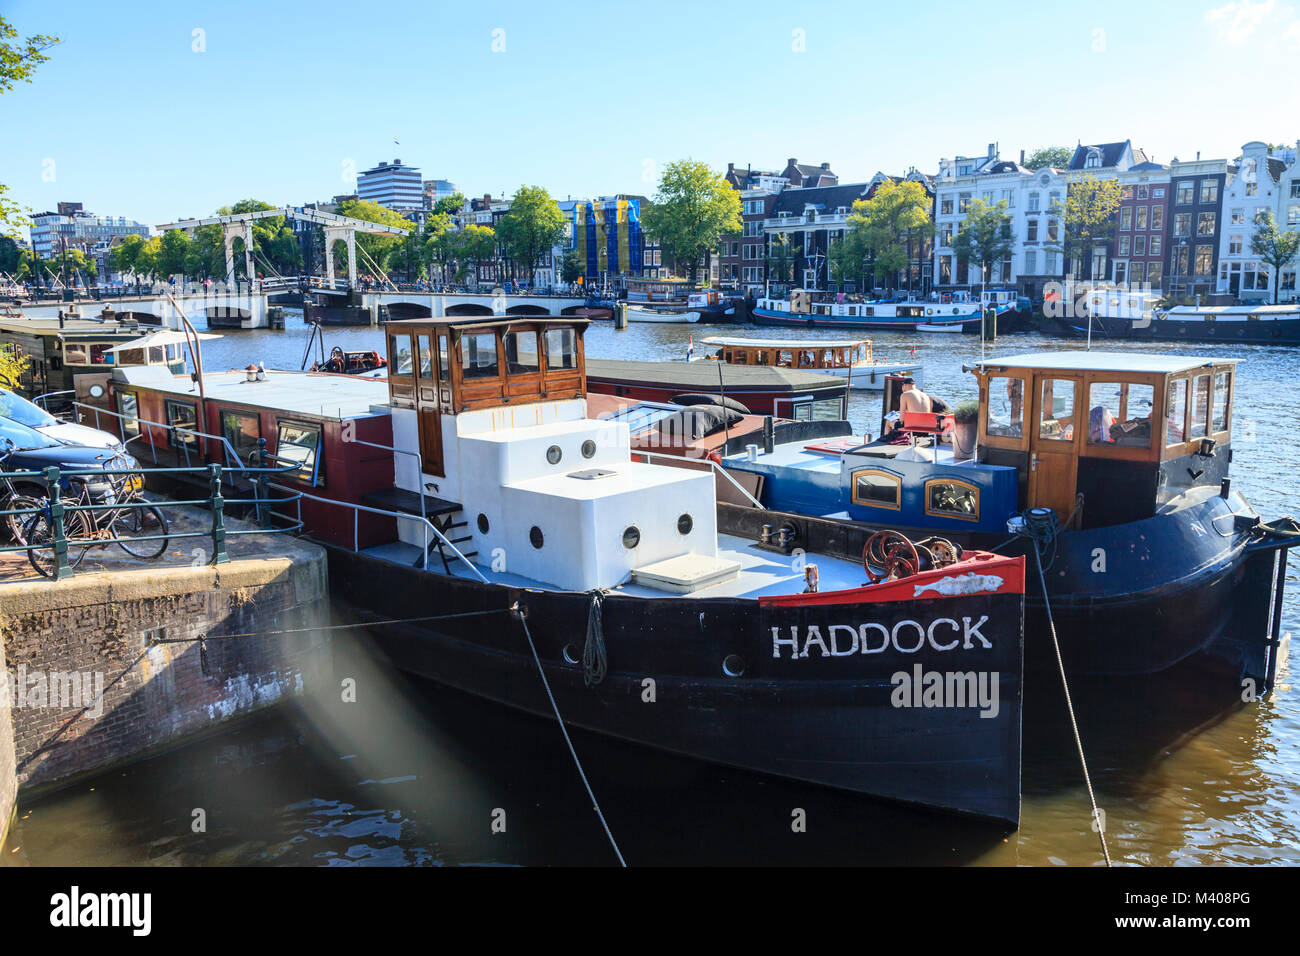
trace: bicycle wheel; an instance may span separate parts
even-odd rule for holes
[[[122,514],[112,523],[112,535],[120,539],[117,543],[129,554],[139,558],[152,560],[161,556],[168,546],[168,526],[166,518],[162,511],[154,505],[147,508],[134,508]],[[151,536],[145,540],[131,540],[142,536]],[[162,537],[153,538],[154,534]]]
[[[25,527],[35,515],[31,514],[11,514],[5,516],[5,528],[15,544],[23,545],[27,543],[25,536]],[[23,495],[15,495],[4,505],[4,509],[18,511],[35,508],[43,508],[46,500]]]
[[[32,516],[23,530],[24,541],[28,546],[28,558],[33,567],[45,577],[54,577],[56,565],[53,530],[48,514],[42,511]],[[83,514],[79,512],[71,515],[65,522],[65,539],[88,537]],[[68,545],[67,550],[67,562],[69,567],[74,568],[81,564],[89,547]]]

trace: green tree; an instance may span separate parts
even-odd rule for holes
[[[1013,246],[1010,217],[1007,213],[1007,204],[1005,200],[990,204],[977,198],[971,201],[966,217],[959,225],[958,233],[953,242],[953,248],[959,262],[980,267],[982,275],[988,273],[993,265],[1010,257]]]
[[[112,247],[109,254],[108,262],[110,270],[124,275],[136,273],[136,263],[142,247],[145,243],[145,239],[138,235],[128,235],[118,244]]]
[[[185,232],[179,228],[166,231],[161,238],[156,263],[159,275],[170,276],[186,273],[190,241]]]
[[[723,236],[740,232],[742,227],[740,196],[726,180],[703,163],[685,159],[669,163],[661,176],[654,202],[643,214],[643,228],[675,263],[686,263],[690,280],[694,285],[700,263],[718,246]]]
[[[850,235],[854,242],[854,250],[861,254],[869,254],[873,259],[873,272],[877,278],[884,281],[892,293],[897,273],[908,268],[913,258],[920,256],[921,244],[933,234],[934,227],[930,213],[931,200],[922,184],[911,180],[897,183],[889,181],[882,183],[870,199],[855,201],[849,219]]]
[[[459,193],[454,194],[437,200],[433,207],[432,212],[435,214],[440,214],[450,216],[460,212],[465,202],[465,197]]]
[[[1073,157],[1074,150],[1063,146],[1040,147],[1033,151],[1025,161],[1024,166],[1030,170],[1036,170],[1047,167],[1063,169],[1068,167]]]
[[[434,212],[427,217],[424,230],[420,237],[421,257],[428,274],[432,275],[436,264],[442,280],[446,281],[450,245],[448,239],[453,223],[450,215],[446,213]]]
[[[158,259],[161,248],[161,237],[155,236],[148,239],[143,240],[137,251],[133,265],[133,270],[138,277],[145,279],[153,279],[161,274],[158,265]]]
[[[414,223],[397,213],[378,203],[369,200],[351,199],[340,203],[337,210],[340,215],[410,231],[415,229]],[[382,272],[387,270],[389,261],[405,242],[403,237],[392,235],[371,235],[358,233],[356,241],[358,246]],[[363,262],[358,266],[365,271],[364,257],[359,257]]]
[[[832,281],[841,284],[853,280],[861,280],[864,270],[864,251],[859,234],[848,232],[845,236],[830,241],[827,252],[828,272]]]
[[[498,224],[497,233],[505,254],[520,267],[531,284],[535,268],[544,255],[550,252],[563,236],[564,217],[556,203],[544,188],[536,186],[521,186],[512,199],[510,209]]]
[[[11,91],[17,82],[29,82],[38,65],[48,60],[47,49],[60,42],[58,37],[39,34],[20,39],[17,31],[4,17],[0,17],[0,94]],[[7,198],[8,187],[0,182],[0,234],[18,236],[22,227],[29,224],[21,206]]]
[[[452,233],[451,256],[458,264],[457,279],[463,282],[470,274],[477,278],[478,266],[482,261],[491,259],[495,255],[497,240],[494,230],[489,227],[471,224],[459,232]]]
[[[1271,212],[1266,212],[1256,218],[1256,227],[1251,239],[1251,251],[1271,268],[1273,279],[1273,303],[1278,304],[1282,270],[1295,261],[1300,250],[1300,233],[1293,230],[1280,230]]]
[[[21,258],[21,251],[14,239],[6,235],[0,235],[0,272],[12,275],[17,271]]]
[[[779,283],[785,283],[790,281],[791,269],[793,265],[793,256],[790,243],[789,235],[785,233],[779,233],[770,240],[767,257],[767,262],[770,279]]]
[[[563,257],[561,275],[562,282],[572,284],[578,282],[585,274],[586,263],[578,250],[574,248],[567,251]]]
[[[1121,187],[1117,178],[1100,179],[1089,173],[1073,176],[1067,187],[1065,207],[1061,212],[1061,223],[1064,241],[1047,247],[1065,252],[1067,261],[1073,260],[1075,274],[1082,272],[1082,266],[1090,260],[1095,246],[1109,244],[1114,235],[1116,226],[1116,214],[1121,200]],[[1105,277],[1093,276],[1097,280]]]

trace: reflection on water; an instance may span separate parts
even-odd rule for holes
[[[290,865],[611,864],[615,861],[554,724],[388,671],[346,638],[336,639],[335,675],[357,678],[358,703],[345,704],[334,694],[280,707],[266,717],[23,806],[5,864],[285,864]],[[1026,763],[1022,826],[1015,833],[814,787],[716,767],[577,732],[573,737],[601,806],[630,864],[887,864],[1098,865],[1101,856],[1067,726],[1026,727],[1040,744]],[[1224,715],[1207,715],[1208,724],[1189,738],[1132,732],[1144,704],[1138,688],[1105,712],[1082,715],[1092,775],[1114,860],[1137,864],[1300,863],[1300,709],[1285,668],[1270,700]],[[1293,509],[1291,488],[1284,479],[1296,466],[1291,371],[1297,352],[1263,347],[1182,347],[1179,353],[1243,358],[1235,404],[1234,483],[1268,519]],[[981,356],[974,336],[890,333],[873,336],[876,353],[897,360],[914,348],[925,367],[925,388],[953,403],[975,395],[973,380],[960,366]],[[688,342],[720,329],[633,324],[625,333],[597,323],[586,336],[593,357],[682,360]],[[204,345],[207,368],[243,367],[250,362],[297,369],[306,336],[292,312],[287,332],[230,333]],[[1071,341],[1021,335],[1004,337],[989,354],[1078,347]],[[858,392],[850,400],[855,430],[875,432],[879,426],[879,395]],[[377,329],[328,330],[327,347],[382,349]],[[1300,586],[1291,570],[1283,629],[1300,631]],[[825,335],[817,331],[763,329],[763,337]],[[807,832],[790,828],[795,807],[807,812]],[[206,811],[207,832],[191,831],[196,807]],[[492,832],[504,812],[505,833]]]

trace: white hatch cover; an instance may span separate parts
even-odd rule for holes
[[[659,590],[683,594],[693,592],[736,577],[740,572],[740,562],[705,555],[684,554],[632,570],[632,583]]]

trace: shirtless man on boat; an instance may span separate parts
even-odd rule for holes
[[[903,388],[900,398],[900,411],[904,413],[913,412],[936,413],[943,413],[948,411],[948,404],[941,399],[927,394],[916,386],[912,377],[908,377],[903,379]]]

